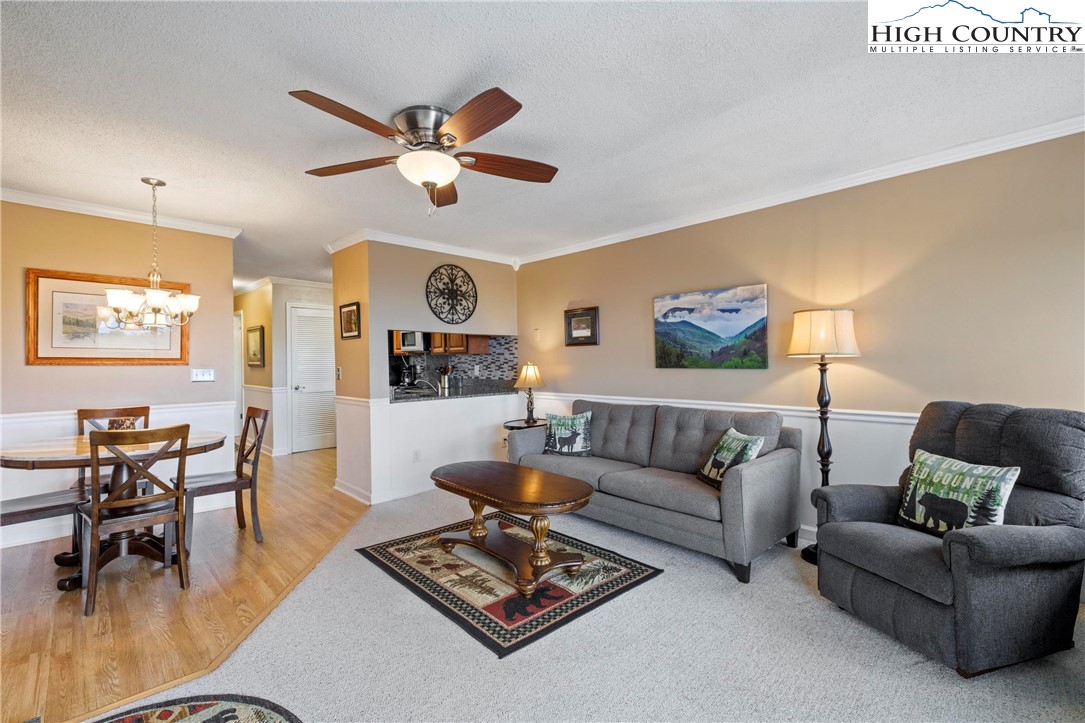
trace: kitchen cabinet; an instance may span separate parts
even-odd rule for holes
[[[401,331],[393,331],[393,355],[403,355],[402,346]]]
[[[467,340],[467,354],[489,354],[489,337],[480,335],[468,335]]]
[[[434,354],[489,354],[489,336],[471,335],[455,333],[447,333],[435,332],[430,334],[430,344],[429,353]]]
[[[462,354],[467,353],[468,349],[467,340],[467,334],[462,334],[449,333],[445,335],[445,349],[447,354]]]

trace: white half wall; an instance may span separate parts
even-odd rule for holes
[[[830,413],[829,434],[833,449],[830,484],[867,484],[890,485],[897,483],[901,471],[909,465],[908,443],[919,415],[910,413],[834,410]],[[819,459],[816,449],[820,428],[817,408],[793,407],[668,399],[640,398],[618,396],[535,392],[536,413],[568,414],[575,399],[621,404],[656,404],[736,411],[774,411],[782,414],[784,426],[800,428],[803,436],[801,469],[800,538],[813,542],[816,537],[816,511],[809,501],[810,492],[821,483]]]
[[[455,462],[473,460],[506,460],[504,422],[522,415],[523,399],[518,395],[497,395],[391,404],[387,399],[364,399],[336,397],[338,455],[336,488],[368,504],[376,504],[434,489],[430,474],[436,467]]]
[[[262,451],[271,456],[280,456],[292,453],[290,396],[288,387],[271,387],[251,385],[244,385],[245,405],[271,410]],[[275,424],[277,419],[282,420],[279,424]]]
[[[212,452],[188,457],[185,474],[192,475],[234,469],[233,420],[235,401],[160,405],[151,406],[152,427],[189,423],[193,431],[216,431],[228,436],[223,447]],[[77,428],[77,418],[75,410],[0,415],[0,446],[7,448],[45,439],[73,436]],[[33,470],[0,469],[0,499],[4,500],[66,489],[76,480],[77,470]],[[61,517],[24,523],[0,528],[0,548],[71,535],[71,518]],[[196,499],[196,512],[233,505],[233,496],[228,493]],[[167,460],[154,467],[161,475],[172,475],[176,469],[176,460]]]

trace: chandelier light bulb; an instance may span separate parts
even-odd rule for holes
[[[402,175],[410,182],[420,186],[431,184],[438,187],[446,185],[454,181],[460,171],[460,165],[458,161],[442,152],[431,150],[418,150],[405,153],[397,158],[396,164]]]

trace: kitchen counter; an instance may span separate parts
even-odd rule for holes
[[[416,387],[406,393],[402,387],[390,387],[389,400],[392,404],[426,401],[443,401],[452,399],[508,395],[516,394],[518,390],[512,389],[512,381],[464,379],[462,385],[452,384],[448,393],[439,395],[427,387]]]

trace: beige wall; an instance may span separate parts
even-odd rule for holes
[[[243,315],[243,323],[246,331],[245,338],[245,350],[246,362],[244,370],[244,384],[254,386],[273,387],[273,340],[275,335],[272,320],[272,284],[267,284],[256,289],[234,297],[233,307],[235,311],[241,311]],[[265,362],[264,367],[248,366],[247,329],[259,326],[264,326],[264,348]]]
[[[146,225],[5,202],[0,205],[0,327],[3,333],[0,373],[0,409],[4,413],[77,409],[81,407],[138,404],[159,404],[228,401],[233,398],[232,327],[232,242],[226,238],[165,228],[159,230],[159,263],[166,280],[190,282],[192,293],[201,295],[200,309],[191,324],[189,366],[29,366],[25,364],[25,270],[29,267],[137,277],[146,277],[151,262],[150,227]],[[216,368],[216,381],[212,383],[190,383],[190,368]]]
[[[245,328],[264,325],[265,343],[265,365],[261,367],[246,367],[245,384],[268,387],[283,387],[288,385],[287,372],[287,304],[297,304],[331,306],[333,301],[331,286],[322,287],[303,282],[296,283],[267,281],[262,286],[234,297],[234,311],[243,311]]]
[[[387,331],[394,329],[497,335],[515,335],[517,327],[516,304],[517,275],[510,265],[455,256],[390,244],[369,242],[369,320],[371,345],[370,352],[370,390],[373,397],[388,397],[388,356]],[[451,325],[440,321],[429,308],[425,291],[427,281],[432,271],[442,264],[455,264],[466,270],[472,277],[478,290],[478,304],[472,316],[463,324]]]
[[[862,358],[835,363],[829,372],[834,408],[916,412],[930,399],[955,399],[1085,409],[1085,135],[1075,135],[632,241],[525,265],[518,274],[520,357],[538,362],[550,391],[807,406],[815,406],[817,375],[811,360],[786,358],[793,310],[812,307],[853,306]],[[757,283],[769,284],[769,369],[721,371],[654,369],[652,303],[654,296]],[[566,349],[563,344],[563,309],[599,305],[601,346]]]
[[[336,366],[342,369],[342,378],[336,382],[336,395],[359,398],[369,398],[370,387],[369,336],[369,252],[370,242],[361,242],[332,254],[333,298],[335,321],[335,348]],[[356,339],[342,339],[338,307],[356,301],[360,302],[360,337]]]
[[[334,302],[336,306],[354,301],[361,302],[362,322],[362,340],[339,340],[338,318],[336,322],[336,364],[343,369],[343,379],[337,383],[337,394],[342,396],[385,398],[388,394],[387,332],[392,329],[406,329],[496,335],[515,335],[517,326],[516,305],[516,273],[510,265],[455,256],[384,243],[364,241],[337,252],[332,257]],[[425,293],[426,282],[434,269],[445,263],[458,264],[471,275],[479,291],[478,305],[472,317],[462,324],[450,325],[439,321],[429,308]]]

